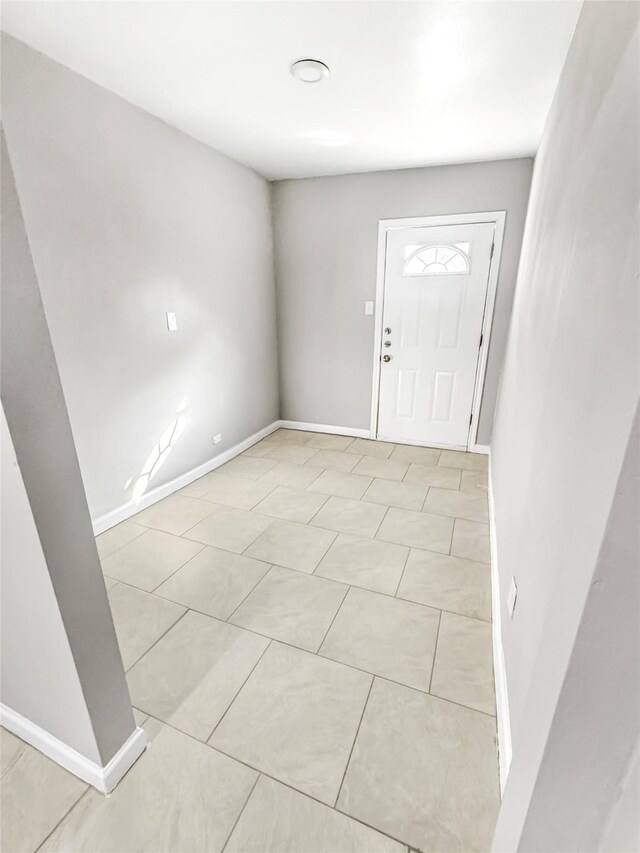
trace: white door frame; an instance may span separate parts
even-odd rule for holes
[[[506,217],[506,211],[491,211],[486,212],[379,220],[378,233],[378,251],[374,327],[373,373],[370,437],[377,438],[380,382],[380,357],[382,338],[387,234],[390,230],[416,227],[489,223],[495,224],[494,246],[490,264],[482,328],[482,344],[479,349],[472,406],[472,413],[467,442],[467,449],[473,452],[489,452],[485,446],[477,444],[477,436],[480,408],[484,386],[495,303],[500,262]],[[418,442],[403,442],[398,443],[418,444]]]

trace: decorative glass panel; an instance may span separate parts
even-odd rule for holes
[[[408,276],[442,275],[453,274],[468,274],[470,269],[469,258],[470,243],[466,242],[453,245],[444,245],[413,247],[409,247],[411,253],[404,264],[403,275]]]

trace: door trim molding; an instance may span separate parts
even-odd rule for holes
[[[415,227],[431,227],[445,225],[460,225],[484,223],[491,223],[495,225],[494,240],[494,252],[490,263],[482,326],[483,344],[479,349],[472,405],[472,414],[467,443],[467,449],[477,452],[478,445],[477,436],[481,401],[483,394],[495,303],[506,216],[506,210],[456,214],[379,220],[378,229],[377,270],[374,321],[374,338],[371,417],[370,422],[370,438],[377,438],[378,415],[380,382],[380,354],[382,339],[382,322],[383,318],[387,231]]]

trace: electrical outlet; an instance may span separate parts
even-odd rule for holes
[[[222,434],[217,434],[212,437],[212,442],[214,445],[220,443],[222,439]]]
[[[514,611],[516,606],[517,598],[517,586],[516,582],[515,577],[511,578],[507,600],[507,607],[510,618],[513,618]]]
[[[167,327],[168,331],[176,331],[178,327],[177,326],[177,318],[175,312],[166,312]]]

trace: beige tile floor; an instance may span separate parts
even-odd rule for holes
[[[137,722],[146,728],[151,746],[107,799],[7,732],[2,730],[2,851],[109,851],[321,853],[488,850],[499,803],[492,659],[486,459],[477,455],[282,429],[222,467],[98,537],[98,545]]]

